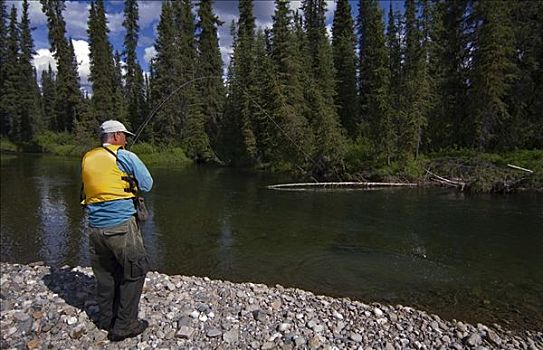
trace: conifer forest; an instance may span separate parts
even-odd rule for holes
[[[413,161],[432,153],[450,150],[467,150],[475,152],[501,152],[543,149],[543,0],[404,0],[401,12],[391,7],[384,12],[379,0],[359,0],[357,16],[353,16],[353,1],[337,0],[331,31],[327,30],[325,19],[327,5],[324,0],[302,0],[300,9],[292,10],[287,0],[276,0],[271,28],[256,27],[252,0],[239,0],[239,20],[223,24],[213,11],[213,0],[164,1],[154,44],[157,54],[150,64],[149,73],[144,73],[137,58],[139,8],[136,0],[124,0],[124,50],[117,52],[109,41],[104,0],[92,0],[89,7],[88,36],[90,52],[92,95],[81,91],[72,41],[67,37],[63,1],[39,0],[47,20],[49,42],[58,66],[38,73],[31,64],[34,50],[27,0],[23,4],[21,14],[5,0],[0,0],[0,121],[2,138],[16,144],[31,144],[44,133],[68,133],[80,144],[97,144],[96,129],[106,119],[119,119],[133,132],[148,122],[137,141],[157,148],[180,147],[193,161],[295,171],[325,178],[336,172],[354,172],[367,163],[386,165]],[[227,68],[222,61],[217,33],[219,26],[228,26],[234,38],[231,58]]]

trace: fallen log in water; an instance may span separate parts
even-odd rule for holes
[[[438,182],[444,185],[459,188],[462,192],[466,186],[466,183],[457,181],[450,180],[433,173],[427,169],[426,168],[426,172]]]
[[[312,183],[295,183],[279,184],[271,185],[267,186],[268,189],[281,190],[295,190],[318,189],[334,189],[338,188],[345,189],[361,189],[383,187],[415,187],[419,185],[415,183],[384,182],[314,182]]]

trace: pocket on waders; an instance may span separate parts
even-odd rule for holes
[[[128,233],[129,228],[129,224],[127,220],[126,222],[124,222],[119,225],[109,228],[105,228],[101,231],[103,235],[108,237],[122,235]]]
[[[149,261],[147,255],[135,257],[128,257],[125,266],[125,278],[129,280],[136,280],[144,277],[149,270]]]

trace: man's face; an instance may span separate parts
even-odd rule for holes
[[[123,148],[126,144],[126,134],[123,132],[115,132],[114,135],[114,144],[123,146]]]

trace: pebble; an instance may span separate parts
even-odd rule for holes
[[[141,336],[125,340],[119,344],[109,344],[107,332],[97,329],[94,323],[99,311],[95,298],[95,282],[91,268],[83,267],[53,269],[43,264],[25,265],[1,263],[0,284],[3,290],[0,294],[0,349],[107,349],[122,348],[142,350],[180,348],[195,349],[320,349],[329,350],[352,349],[382,349],[386,350],[405,349],[543,349],[543,333],[539,331],[512,332],[497,325],[470,324],[447,320],[407,306],[370,305],[344,298],[317,296],[310,292],[279,286],[270,287],[254,283],[238,283],[186,276],[169,276],[155,272],[148,272],[140,305],[139,316],[150,321],[150,327]]]
[[[473,347],[476,346],[480,344],[482,340],[480,335],[477,333],[472,333],[467,340],[467,344]]]
[[[286,323],[281,323],[278,327],[277,329],[281,332],[285,332],[286,331],[290,328],[290,324]]]
[[[222,335],[222,332],[218,329],[216,328],[212,328],[208,330],[206,334],[208,337],[213,338],[218,337]]]
[[[364,339],[363,338],[360,334],[356,333],[351,333],[349,337],[349,338],[355,342],[360,342]]]

